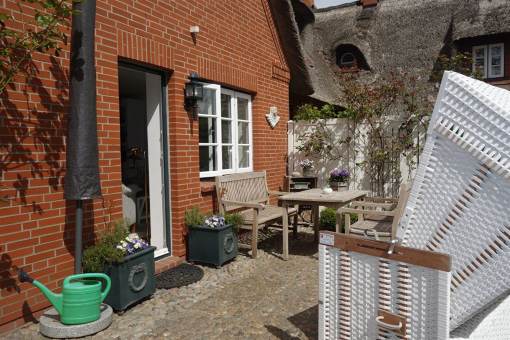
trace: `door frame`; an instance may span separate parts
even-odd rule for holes
[[[165,238],[166,238],[165,242],[167,246],[168,252],[157,257],[158,259],[173,255],[172,238],[172,220],[171,197],[171,179],[169,175],[170,170],[169,161],[170,145],[168,135],[168,84],[171,74],[169,71],[152,66],[134,62],[130,60],[124,60],[123,58],[119,58],[117,68],[123,67],[154,74],[161,76],[161,89],[162,93],[161,114],[162,139],[163,157],[163,181],[164,179],[163,188],[164,211],[166,218],[164,228],[166,229]],[[120,99],[120,92],[119,94],[119,101]]]

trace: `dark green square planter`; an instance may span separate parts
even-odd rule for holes
[[[131,305],[153,294],[156,288],[155,279],[155,268],[154,255],[155,247],[150,247],[142,251],[125,257],[123,262],[111,264],[104,272],[111,278],[111,290],[104,302],[111,306],[116,311],[122,311]]]
[[[234,233],[232,225],[228,225],[220,228],[211,228],[204,226],[197,226],[189,228],[188,237],[188,251],[187,253],[189,262],[200,262],[214,265],[218,267],[222,265],[226,262],[236,257],[238,252],[238,242],[236,234]]]

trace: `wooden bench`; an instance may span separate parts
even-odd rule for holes
[[[288,193],[285,192],[269,191],[266,179],[266,171],[256,172],[226,175],[216,177],[216,188],[219,210],[222,214],[230,212],[238,212],[244,217],[244,228],[252,231],[251,247],[253,259],[257,257],[258,229],[281,221],[283,225],[283,259],[288,260],[288,224],[287,220],[282,218],[285,214],[294,216],[294,231],[297,231],[297,208],[285,208],[269,204],[271,195],[280,196]]]

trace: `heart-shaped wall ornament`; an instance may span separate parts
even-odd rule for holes
[[[270,113],[266,114],[266,118],[270,126],[273,128],[277,125],[280,119],[280,115],[279,117],[277,110],[277,107],[273,106],[271,108],[270,106],[269,112]]]

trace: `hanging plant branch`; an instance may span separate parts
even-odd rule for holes
[[[72,13],[72,7],[68,0],[21,0],[18,4],[21,13],[23,13],[23,3],[32,5],[34,9],[34,21],[29,23],[29,28],[21,31],[10,28],[10,24],[15,20],[12,16],[4,13],[0,13],[0,94],[12,83],[18,74],[23,74],[28,80],[38,72],[33,62],[34,53],[52,53],[57,57],[60,53],[62,48],[62,44],[67,44],[67,40],[66,29],[69,25],[69,19]]]

